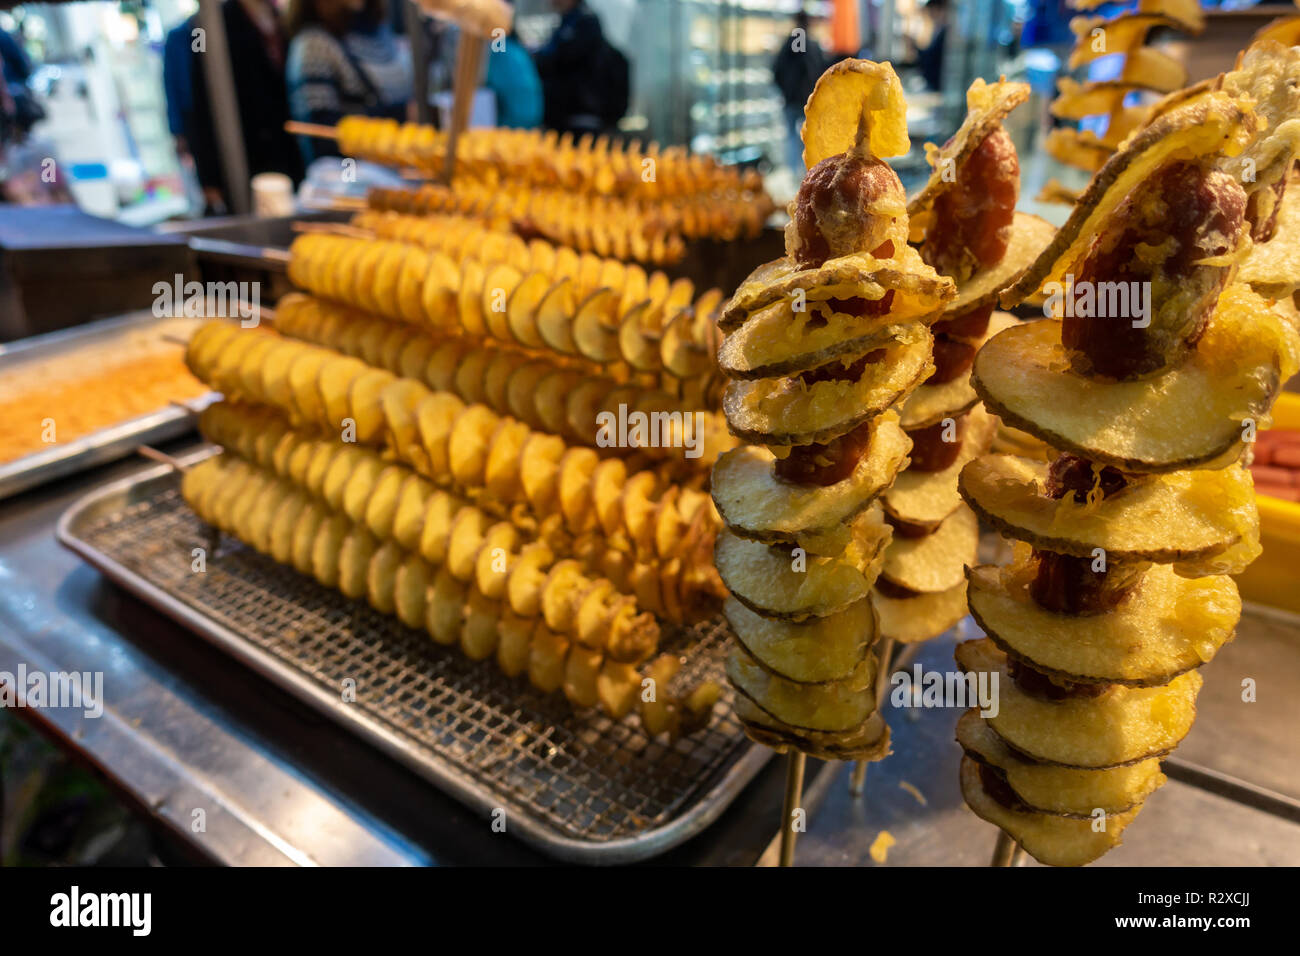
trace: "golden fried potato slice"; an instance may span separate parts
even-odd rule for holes
[[[874,712],[858,727],[845,732],[820,732],[794,728],[778,721],[742,693],[737,693],[732,709],[743,724],[747,737],[780,754],[793,750],[827,761],[879,760],[889,755],[890,732],[879,712]]]
[[[960,781],[964,799],[977,816],[1001,828],[1039,862],[1056,866],[1081,866],[1093,861],[1120,844],[1122,831],[1137,816],[1140,806],[1124,812],[1107,816],[1105,830],[1095,831],[1091,819],[1080,819],[1006,808],[986,793],[980,779],[979,764],[967,757],[963,757],[960,770]]]
[[[548,693],[558,690],[563,686],[566,659],[570,651],[571,644],[566,638],[541,626],[534,634],[531,644],[528,671],[530,681],[538,690]]]
[[[1117,382],[1088,378],[1069,369],[1069,355],[1060,340],[1060,322],[1043,320],[1009,328],[992,338],[976,355],[971,382],[989,409],[1013,427],[1025,430],[1051,445],[1124,470],[1145,472],[1182,470],[1222,459],[1236,460],[1248,420],[1262,421],[1275,399],[1280,384],[1300,367],[1300,337],[1255,294],[1241,284],[1226,289],[1203,335],[1186,361],[1164,372],[1133,381]]]
[[[693,309],[688,308],[679,311],[664,327],[659,344],[660,360],[665,370],[681,379],[701,375],[708,371],[713,362],[712,350],[696,336],[697,315]]]
[[[1224,643],[1232,639],[1242,609],[1235,582],[1225,574],[1192,579],[1179,576],[1168,565],[1154,565],[1145,570],[1133,593],[1108,613],[1078,616],[1057,614],[1040,607],[1027,591],[1037,566],[1026,556],[1006,567],[982,566],[968,570],[970,610],[977,624],[998,647],[1013,658],[1029,661],[1036,670],[1076,681],[1148,686],[1165,685],[1176,676],[1210,661]]]
[[[492,525],[485,534],[474,563],[474,581],[478,591],[488,598],[499,600],[506,596],[508,578],[521,538],[519,531],[512,523],[503,521]]]
[[[456,644],[459,640],[465,620],[468,585],[456,579],[444,567],[437,570],[427,604],[425,626],[432,639],[439,644],[449,646]]]
[[[507,387],[507,406],[512,415],[534,428],[552,432],[562,431],[564,422],[564,397],[579,378],[578,373],[565,369],[558,369],[548,361],[535,360],[520,366],[511,377]]]
[[[513,339],[523,346],[529,348],[545,348],[545,342],[541,336],[538,324],[538,310],[540,304],[551,288],[551,278],[544,273],[534,271],[526,274],[514,287],[506,304],[506,324]]]
[[[1238,465],[1213,471],[1198,470],[1146,476],[1118,492],[1092,504],[1076,502],[1072,495],[1055,500],[1044,493],[1048,465],[1044,462],[1002,455],[988,455],[966,464],[959,479],[959,491],[978,515],[1006,535],[1041,548],[1081,557],[1092,557],[1099,547],[1109,559],[1147,560],[1160,563],[1189,562],[1218,557],[1227,559],[1229,549],[1240,541],[1253,542],[1253,550],[1258,551],[1258,521],[1249,473]]]
[[[925,472],[909,469],[899,474],[881,497],[885,512],[892,518],[920,529],[933,530],[960,506],[961,498],[958,489],[959,474],[966,463],[986,452],[992,439],[997,423],[981,406],[976,406],[968,414],[962,439],[962,447],[952,465],[938,472]]]
[[[533,632],[541,624],[532,618],[520,616],[505,610],[498,623],[498,642],[496,652],[496,660],[499,667],[508,677],[517,677],[527,669],[531,650],[531,643]]]
[[[820,161],[852,149],[857,141],[860,125],[865,125],[867,148],[871,155],[882,158],[904,155],[910,150],[906,121],[906,107],[902,86],[891,64],[857,59],[846,59],[836,63],[819,78],[805,106],[806,121],[802,131],[805,167],[810,169]]]
[[[537,514],[553,514],[558,504],[558,484],[561,461],[567,450],[567,445],[557,436],[535,431],[525,443],[520,453],[520,478],[524,498]]]
[[[766,669],[741,646],[732,649],[727,661],[727,677],[738,691],[782,724],[798,729],[826,732],[843,732],[860,726],[875,710],[876,658],[870,654],[864,655],[850,675],[842,680],[814,683],[798,683],[777,675]]]
[[[372,607],[384,614],[393,614],[396,609],[396,575],[405,557],[394,541],[386,541],[376,550],[369,563],[367,570],[366,597]]]
[[[405,546],[412,546],[427,560],[436,565],[441,565],[446,561],[452,538],[452,526],[458,514],[469,507],[460,498],[427,485],[407,485],[416,490],[404,495],[394,522],[394,535]]]
[[[575,346],[579,354],[592,361],[600,363],[613,361],[619,358],[619,336],[617,322],[617,294],[613,289],[601,288],[592,293],[579,304],[571,328]]]
[[[895,478],[912,444],[899,426],[897,413],[889,410],[871,420],[869,443],[851,476],[829,486],[791,484],[775,475],[775,456],[763,446],[746,445],[731,449],[718,458],[712,473],[711,496],[724,522],[739,536],[770,543],[797,540],[800,534],[829,531],[846,523],[868,507]],[[952,496],[956,504],[956,472],[952,475]]]
[[[493,655],[497,648],[498,634],[498,621],[501,610],[499,602],[480,594],[471,587],[468,591],[466,613],[459,640],[461,650],[469,659],[477,661],[485,660]]]
[[[425,622],[430,589],[434,574],[431,566],[417,555],[406,555],[395,572],[393,601],[395,614],[409,628],[421,628]]]
[[[791,623],[758,615],[732,596],[724,603],[724,612],[738,639],[745,649],[768,670],[778,675],[800,683],[818,683],[846,679],[857,669],[876,636],[876,622],[871,600],[864,599],[835,614],[801,623]]]
[[[881,635],[900,643],[916,643],[936,637],[958,624],[967,614],[967,588],[964,582],[948,590],[903,597],[890,597],[877,590],[873,590],[871,599],[877,613]]]
[[[547,574],[541,597],[541,611],[547,626],[555,632],[567,633],[571,627],[576,610],[577,589],[583,585],[585,580],[580,563],[572,559],[565,559],[555,563]]]
[[[889,533],[878,509],[869,509],[855,520],[853,537],[842,557],[791,554],[790,547],[778,548],[742,538],[725,529],[719,533],[715,547],[715,562],[723,582],[736,598],[758,613],[783,620],[802,621],[812,617],[825,617],[845,609],[866,596],[878,572]]]
[[[577,345],[574,339],[572,327],[578,304],[574,279],[564,276],[553,283],[540,300],[535,315],[538,336],[546,347],[565,355],[577,354]]]
[[[723,397],[723,409],[732,433],[746,441],[765,444],[805,444],[830,441],[900,401],[933,372],[930,332],[917,323],[908,332],[908,340],[885,346],[882,360],[867,364],[858,380],[828,379],[808,386],[801,377],[728,382]]]
[[[1099,770],[1088,770],[1027,761],[1012,751],[980,716],[977,707],[964,712],[957,722],[956,738],[969,758],[1002,771],[1008,785],[1025,804],[1039,811],[1090,818],[1095,809],[1099,809],[1108,814],[1121,813],[1138,806],[1167,780],[1160,770],[1159,759],[1153,758],[1122,766]]]
[[[636,705],[641,687],[640,676],[634,665],[607,659],[602,664],[597,680],[597,691],[601,707],[607,715],[616,720],[621,719],[631,712]]]
[[[1010,675],[1006,656],[988,638],[959,643],[954,654],[958,665],[964,672],[989,675],[988,681],[997,680],[997,714],[986,718],[998,735],[1019,752],[1032,759],[1082,768],[1107,768],[1163,755],[1176,747],[1190,729],[1195,716],[1195,701],[1203,680],[1196,671],[1186,672],[1166,685],[1154,687],[1111,686],[1099,697],[1079,697],[1048,701],[1024,692]]]
[[[979,534],[978,520],[969,508],[961,507],[943,521],[935,531],[918,537],[911,537],[895,534],[886,552],[880,576],[890,583],[919,594],[928,594],[949,591],[960,586],[965,577],[965,566],[975,560]]]
[[[477,488],[483,486],[488,458],[496,435],[505,421],[484,405],[468,405],[456,419],[451,430],[448,443],[450,472],[453,478],[462,488]]]
[[[493,338],[502,342],[510,342],[514,339],[509,325],[508,306],[510,297],[523,280],[523,274],[512,265],[502,263],[486,267],[481,294],[480,307],[488,333]]]
[[[852,338],[854,331],[869,320],[851,316],[841,319],[832,331],[820,332],[806,328],[807,319],[795,312],[790,304],[802,297],[808,304],[860,297],[878,300],[891,290],[895,295],[889,311],[900,319],[936,313],[957,294],[953,280],[934,272],[909,245],[890,259],[878,259],[864,252],[827,260],[821,266],[801,268],[787,257],[761,265],[744,280],[722,310],[716,323],[722,331],[730,334],[761,315],[764,319],[762,341],[739,340],[749,358],[728,359],[728,364],[741,369],[790,360],[781,350],[825,351],[844,338]],[[792,332],[786,330],[787,320],[803,319],[798,329]],[[786,303],[785,311],[765,312],[770,305]],[[762,355],[763,348],[776,352],[771,356]],[[783,335],[788,340],[766,341]]]
[[[370,563],[379,545],[369,532],[358,526],[352,525],[345,536],[340,549],[338,565],[339,571],[337,588],[346,596],[355,599],[366,597],[368,592]]]

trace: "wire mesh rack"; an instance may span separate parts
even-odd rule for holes
[[[648,737],[634,718],[615,721],[593,710],[575,710],[558,694],[542,694],[521,678],[508,678],[490,662],[475,662],[359,602],[348,598],[208,527],[184,504],[175,473],[164,467],[92,493],[63,515],[59,539],[123,585],[360,733],[457,797],[485,811],[504,810],[507,828],[558,857],[585,862],[626,862],[660,853],[707,827],[761,767],[767,753],[749,743],[732,712],[729,688],[716,706],[707,728],[675,741]],[[717,618],[669,636],[664,649],[680,654],[685,662],[676,680],[710,676],[721,684],[728,630]],[[194,573],[195,548],[204,548],[206,570]]]

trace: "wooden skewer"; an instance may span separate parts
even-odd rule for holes
[[[182,475],[188,470],[189,466],[184,464],[175,458],[146,445],[141,445],[136,448],[136,452],[143,457],[168,465]]]
[[[779,866],[788,867],[793,865],[797,834],[793,827],[793,814],[799,807],[802,800],[803,781],[807,755],[799,751],[791,751],[788,760],[779,856]]]
[[[285,122],[284,127],[285,131],[291,134],[308,136],[326,139],[337,139],[338,135],[336,126],[289,120]]]
[[[444,183],[450,184],[453,180],[458,142],[461,133],[467,125],[473,97],[482,63],[485,43],[482,38],[462,29],[458,40],[456,58],[456,74],[453,86],[453,104],[442,177]]]

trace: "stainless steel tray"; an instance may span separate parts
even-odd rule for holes
[[[217,396],[211,393],[191,401],[185,406],[168,406],[32,454],[0,464],[0,499],[67,475],[124,457],[140,445],[164,441],[184,434],[193,428],[194,412],[200,411]],[[29,338],[0,347],[0,376],[29,363],[54,359],[81,348],[112,344],[126,334],[143,330],[155,325],[172,331],[189,329],[204,320],[154,316],[151,312],[139,312]]]
[[[392,756],[456,798],[487,815],[504,809],[507,831],[565,861],[622,864],[651,857],[689,839],[713,822],[766,762],[771,752],[748,742],[732,714],[729,694],[717,705],[708,728],[672,744],[647,737],[635,720],[614,721],[593,711],[575,711],[558,695],[542,695],[523,681],[505,677],[489,662],[474,662],[387,617],[257,553],[201,523],[180,498],[178,476],[167,466],[157,466],[88,494],[63,513],[57,539],[122,586]],[[716,620],[673,637],[687,661],[682,673],[722,676],[726,628]],[[207,548],[206,572],[191,572],[192,548]],[[355,681],[356,703],[344,703],[339,689],[346,678]]]

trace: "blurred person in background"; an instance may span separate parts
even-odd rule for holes
[[[928,90],[941,92],[942,84],[943,60],[948,28],[948,0],[928,0],[924,8],[929,17],[931,29],[929,42],[926,46],[917,49],[916,62]]]
[[[183,157],[189,156],[193,134],[194,110],[191,71],[193,63],[192,49],[197,17],[191,16],[166,33],[163,51],[163,81],[167,110],[168,129],[175,141],[178,154]]]
[[[809,14],[801,9],[795,16],[794,26],[787,40],[783,42],[772,66],[774,81],[783,98],[787,138],[786,162],[798,181],[804,175],[801,132],[804,106],[818,79],[830,64],[830,58],[811,34]]]
[[[20,38],[4,30],[0,30],[0,60],[3,66],[3,77],[5,88],[3,120],[10,126],[8,133],[11,138],[18,139],[24,138],[35,124],[45,118],[45,111],[29,86],[34,69],[30,59],[23,48]]]
[[[548,41],[533,56],[543,85],[545,126],[575,135],[612,131],[628,109],[630,83],[628,59],[605,39],[599,19],[582,0],[552,0],[552,6],[562,17]]]
[[[357,114],[403,120],[409,117],[414,80],[409,49],[389,25],[386,0],[290,0],[288,19],[290,38],[288,72],[288,108],[294,120],[334,126],[342,116]],[[307,164],[322,156],[339,156],[336,141],[307,137],[298,137]]]
[[[302,177],[302,164],[291,137],[283,128],[289,117],[285,96],[285,64],[287,36],[278,14],[269,0],[224,0],[222,9],[249,176],[268,171],[288,175],[296,184]],[[192,52],[189,65],[192,94],[192,129],[187,141],[210,212],[221,213],[231,208],[229,184],[225,183],[203,56],[209,55],[205,43],[204,52]]]
[[[499,40],[489,40],[485,80],[484,85],[492,91],[496,100],[497,125],[502,127],[531,129],[541,125],[544,115],[544,104],[541,80],[531,57],[520,42],[512,23],[510,34]]]

